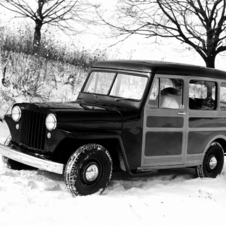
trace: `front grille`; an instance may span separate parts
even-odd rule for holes
[[[45,119],[46,115],[42,113],[29,110],[23,110],[22,114],[22,118],[21,137],[20,143],[25,146],[32,149],[44,150],[45,134]]]

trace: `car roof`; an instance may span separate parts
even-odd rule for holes
[[[226,79],[226,72],[220,70],[194,65],[177,63],[160,61],[151,61],[131,60],[116,60],[112,61],[100,61],[93,64],[92,69],[104,69],[121,70],[139,72],[148,73],[152,72],[159,73],[180,74],[183,75],[195,75],[201,77],[209,77],[221,79]]]

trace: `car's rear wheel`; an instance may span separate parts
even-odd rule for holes
[[[207,177],[214,178],[218,176],[221,172],[223,168],[224,162],[224,151],[220,144],[218,143],[213,143],[209,148],[206,153],[202,165],[196,167],[196,172],[199,177]]]
[[[80,195],[87,195],[97,193],[101,194],[107,186],[111,178],[112,172],[112,161],[111,157],[109,153],[103,146],[96,144],[88,144],[79,148],[72,154],[67,163],[65,168],[64,177],[66,185],[71,194],[75,196]]]

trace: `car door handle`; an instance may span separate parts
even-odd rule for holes
[[[186,115],[186,112],[178,112],[178,115]]]

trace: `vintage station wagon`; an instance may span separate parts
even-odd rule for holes
[[[195,168],[198,176],[203,177],[215,177],[222,172],[224,161],[224,154],[226,150],[226,72],[197,66],[151,61],[107,61],[94,63],[76,101],[67,103],[18,103],[13,106],[11,114],[5,116],[11,135],[4,145],[0,145],[0,153],[6,166],[13,169],[22,169],[33,167],[64,175],[65,182],[68,189],[73,195],[85,195],[103,191],[109,182],[113,171],[125,171],[132,176],[149,173],[159,169],[190,167]]]

